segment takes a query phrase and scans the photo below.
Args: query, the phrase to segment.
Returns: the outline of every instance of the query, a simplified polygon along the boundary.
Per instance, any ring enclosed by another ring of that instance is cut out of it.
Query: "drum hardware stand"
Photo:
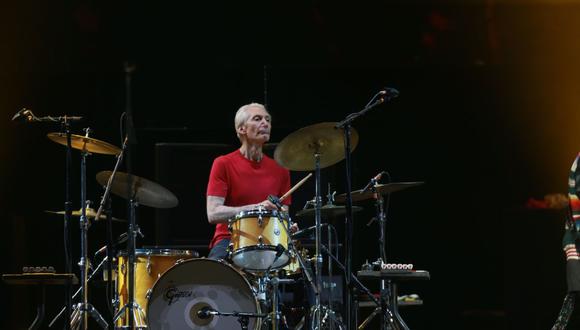
[[[111,312],[114,316],[114,311],[117,306],[115,306],[115,302],[112,285],[112,275],[114,252],[114,245],[112,235],[111,203],[110,194],[113,181],[124,156],[127,146],[128,137],[126,137],[123,143],[121,151],[116,157],[117,159],[113,170],[108,180],[96,214],[94,219],[99,219],[101,213],[105,210],[107,217],[106,221],[107,241],[107,245],[106,249],[108,262],[106,272],[108,281],[107,288],[107,304],[110,310],[114,310]],[[113,308],[111,308],[111,301],[113,304]]]
[[[28,122],[56,122],[60,123],[66,137],[65,180],[65,198],[64,230],[65,268],[65,273],[72,274],[72,256],[70,238],[70,230],[72,215],[72,203],[70,194],[71,188],[71,173],[70,169],[72,160],[71,127],[71,122],[81,121],[84,117],[76,116],[51,116],[37,117],[30,109],[23,108],[12,117],[12,122],[22,116]],[[66,315],[65,324],[65,329],[70,329],[70,324],[72,312],[72,284],[67,282],[65,292]]]
[[[147,327],[145,320],[146,316],[144,310],[134,299],[135,289],[135,263],[136,235],[138,234],[142,235],[139,228],[135,223],[135,210],[138,205],[134,196],[130,198],[130,217],[128,232],[128,278],[128,296],[127,303],[113,316],[113,323],[116,324],[119,318],[128,312],[128,322],[129,320],[128,328],[133,329],[134,325],[138,329],[146,329]]]
[[[124,144],[124,150],[127,154],[126,166],[128,177],[127,184],[128,208],[129,218],[127,231],[128,235],[127,249],[128,259],[128,302],[113,316],[113,323],[116,324],[117,320],[128,311],[128,328],[133,329],[134,327],[141,328],[148,328],[144,321],[145,317],[144,311],[134,299],[135,291],[135,256],[136,236],[138,232],[135,216],[135,210],[138,205],[136,198],[137,190],[133,186],[132,163],[132,148],[127,147],[130,143],[132,145],[137,144],[137,142],[133,120],[132,101],[132,73],[136,70],[135,66],[126,61],[124,65],[126,94],[125,111],[125,124],[127,132],[126,138]]]
[[[79,263],[81,279],[81,302],[77,304],[76,309],[71,316],[71,328],[78,329],[88,329],[88,313],[95,319],[100,326],[105,329],[108,328],[108,324],[95,308],[88,302],[88,272],[89,268],[87,235],[90,224],[86,216],[86,210],[88,202],[86,199],[86,159],[89,153],[85,148],[81,152],[81,214],[80,218],[81,246],[81,258]],[[85,128],[85,136],[89,138],[90,128]]]
[[[97,273],[103,265],[107,260],[109,258],[105,257],[91,273],[88,277],[88,281],[90,281]],[[61,310],[52,320],[49,324],[48,327],[52,327],[57,320],[66,312],[66,306],[61,309]],[[74,300],[82,290],[81,286],[72,296],[72,300]]]
[[[395,89],[391,88],[386,88],[376,93],[373,97],[361,111],[349,114],[345,119],[337,123],[335,128],[342,128],[344,132],[345,162],[346,190],[346,212],[345,221],[346,225],[345,232],[345,263],[347,276],[346,277],[346,318],[347,328],[354,329],[352,319],[352,290],[351,279],[357,277],[352,274],[352,255],[353,223],[352,200],[351,192],[352,190],[351,183],[351,125],[353,121],[375,107],[398,96],[399,92]]]

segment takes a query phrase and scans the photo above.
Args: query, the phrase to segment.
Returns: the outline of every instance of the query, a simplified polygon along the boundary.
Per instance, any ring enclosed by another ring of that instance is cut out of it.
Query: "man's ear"
[[[237,133],[241,135],[245,135],[246,133],[246,129],[245,125],[243,125],[237,128]]]

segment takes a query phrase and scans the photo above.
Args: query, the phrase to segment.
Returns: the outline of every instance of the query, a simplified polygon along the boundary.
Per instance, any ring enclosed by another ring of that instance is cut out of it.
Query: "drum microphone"
[[[398,90],[393,88],[386,87],[381,91],[378,93],[389,98],[395,98],[399,96],[399,92]]]
[[[361,192],[361,193],[365,193],[367,191],[373,186],[381,179],[384,174],[388,174],[386,173],[388,172],[382,171],[379,173],[369,181],[369,183],[365,186]]]
[[[276,247],[276,259],[280,257],[285,251],[286,249],[282,244],[278,244]]]
[[[205,307],[204,307],[197,312],[197,316],[201,319],[207,319],[211,317],[216,311],[211,308],[207,306]]]
[[[34,115],[32,111],[26,108],[23,108],[15,114],[12,118],[12,122],[13,121],[23,116],[27,122],[65,122],[80,121],[84,118],[80,116],[59,116],[55,117],[51,116],[37,117]]]
[[[13,121],[21,117],[25,117],[25,120],[29,122],[33,120],[33,116],[32,112],[28,109],[27,108],[23,108],[15,114],[12,118],[12,122]]]
[[[118,237],[117,241],[113,243],[113,247],[116,247],[121,244],[127,241],[128,237],[126,232],[125,232]],[[95,251],[95,256],[105,252],[107,248],[107,245],[105,245],[96,252]]]
[[[267,199],[272,203],[280,210],[282,209],[283,205],[281,203],[281,199],[273,195],[268,195],[268,197]]]

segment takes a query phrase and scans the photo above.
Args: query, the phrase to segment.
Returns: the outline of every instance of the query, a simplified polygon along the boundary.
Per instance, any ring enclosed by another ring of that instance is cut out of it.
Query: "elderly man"
[[[217,225],[210,246],[210,252],[208,257],[212,259],[224,259],[227,255],[227,248],[230,242],[230,234],[228,230],[228,219],[233,217],[240,212],[255,209],[260,206],[268,210],[273,210],[277,207],[267,199],[268,195],[280,196],[290,189],[290,175],[288,170],[277,164],[274,160],[263,153],[263,145],[270,139],[271,125],[271,117],[263,105],[256,103],[250,103],[239,108],[235,116],[234,124],[237,135],[241,143],[240,148],[228,154],[217,157],[213,163],[209,178],[207,190],[207,214],[209,223]],[[284,199],[284,211],[288,210],[291,199]]]

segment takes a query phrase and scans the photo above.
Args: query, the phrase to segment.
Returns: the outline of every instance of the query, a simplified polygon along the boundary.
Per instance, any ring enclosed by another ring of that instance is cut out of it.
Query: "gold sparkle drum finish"
[[[139,315],[147,314],[147,295],[154,284],[163,273],[181,260],[190,259],[197,256],[197,252],[188,250],[160,249],[136,249],[135,258],[135,281],[134,300],[142,309],[144,313],[135,313]],[[128,300],[128,254],[124,251],[118,254],[117,287],[117,292],[119,303],[118,308],[123,308]],[[117,328],[123,328],[129,324],[127,312],[119,317],[116,323]],[[145,321],[145,317],[137,317],[137,326],[143,326]]]
[[[235,218],[230,220],[229,225],[229,229],[231,234],[230,253],[230,257],[233,263],[239,267],[248,271],[264,271],[270,269],[277,269],[286,265],[289,261],[288,247],[289,239],[288,235],[289,225],[288,217],[285,213],[274,210],[267,210],[259,208],[257,209],[240,212]]]
[[[261,314],[260,306],[251,285],[242,273],[223,261],[202,258],[200,259],[190,259],[177,264],[165,272],[154,285],[148,300],[147,322],[150,330],[196,329],[211,330],[240,329],[240,324],[237,317],[211,315],[204,319],[197,314],[206,307],[221,312],[239,312]],[[248,329],[260,329],[261,325],[260,319],[251,317],[248,321]]]

